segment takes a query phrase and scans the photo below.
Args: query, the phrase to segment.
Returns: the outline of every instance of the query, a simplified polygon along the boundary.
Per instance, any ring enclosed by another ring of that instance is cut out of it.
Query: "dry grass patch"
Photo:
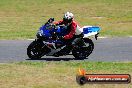
[[[132,76],[132,69],[130,68],[132,65],[132,63],[122,63],[104,62],[86,62],[76,61],[67,62],[62,61],[58,62],[23,62],[7,64],[0,64],[0,82],[1,88],[54,88],[80,88],[80,85],[77,84],[75,79],[78,72],[79,67],[83,68],[87,70],[87,73],[91,74],[97,73],[101,74],[106,73],[124,73],[131,74]],[[131,88],[132,86],[132,84],[87,84],[82,87],[84,88],[88,88],[86,87],[93,88],[102,88],[100,87],[107,88],[118,88],[116,87],[125,88]]]

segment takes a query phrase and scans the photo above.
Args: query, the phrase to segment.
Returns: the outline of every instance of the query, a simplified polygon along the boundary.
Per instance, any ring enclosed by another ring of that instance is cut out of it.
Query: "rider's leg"
[[[72,49],[78,45],[76,44],[82,43],[80,42],[82,41],[81,38],[76,38],[71,40],[66,44],[66,48],[65,46],[62,50],[58,51],[63,55],[69,54]],[[81,45],[82,44],[80,44],[80,45]]]
[[[71,40],[65,40],[64,39],[65,43],[66,46],[62,49],[53,55],[57,57],[60,56],[64,55],[69,54],[72,49],[72,44],[71,44],[73,40],[74,39],[69,39]]]

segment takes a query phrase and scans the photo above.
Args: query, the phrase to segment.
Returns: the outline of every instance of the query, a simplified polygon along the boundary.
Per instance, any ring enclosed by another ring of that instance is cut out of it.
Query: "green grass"
[[[80,0],[53,0],[0,0],[0,39],[21,39],[34,38],[35,34],[39,27],[47,21],[50,17],[54,17],[57,20],[61,20],[64,13],[64,12],[69,11],[73,12],[75,16],[75,18],[81,26],[88,25],[95,25],[100,26],[102,30],[101,31],[100,36],[132,36],[132,26],[131,28],[132,22],[132,1],[130,0]],[[97,18],[100,17],[102,18]]]
[[[0,84],[1,88],[54,88],[80,88],[80,85],[77,84],[75,78],[76,80],[76,76],[78,73],[79,68],[84,69],[85,69],[88,74],[111,74],[109,73],[116,74],[128,74],[132,75],[132,62],[97,62],[79,61],[75,61],[67,62],[63,61],[57,62],[30,62],[30,61],[28,62],[9,63],[7,64],[0,64]],[[132,83],[128,84],[87,84],[82,87],[84,88],[106,88],[130,88],[132,87]]]

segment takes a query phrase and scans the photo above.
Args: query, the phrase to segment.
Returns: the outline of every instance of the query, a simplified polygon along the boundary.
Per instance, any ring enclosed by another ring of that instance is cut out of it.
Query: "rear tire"
[[[77,59],[81,59],[79,60],[85,59],[91,54],[94,48],[94,44],[91,39],[90,39],[86,38],[88,39],[83,39],[85,43],[85,46],[81,47],[81,46],[74,48],[72,51],[73,56]],[[88,43],[88,47],[87,45]]]
[[[89,44],[88,48],[89,46],[89,52],[88,56],[91,54],[94,48],[94,44],[92,40],[88,38],[84,38],[84,42],[87,44]]]

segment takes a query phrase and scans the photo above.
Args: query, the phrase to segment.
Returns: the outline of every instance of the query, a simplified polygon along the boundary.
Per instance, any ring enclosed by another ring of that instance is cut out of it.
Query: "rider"
[[[72,47],[71,44],[75,42],[74,39],[75,39],[74,36],[76,34],[76,30],[80,28],[77,23],[77,22],[74,21],[74,15],[72,13],[68,12],[67,11],[64,15],[63,20],[56,22],[53,23],[56,25],[65,25],[66,27],[66,31],[67,29],[66,35],[65,35],[62,37],[60,38],[63,39],[66,44],[66,47],[61,50],[53,55],[56,56],[64,55],[64,52],[66,52],[66,49],[68,53],[70,51]]]
[[[65,25],[67,27],[67,31],[68,31],[66,35],[64,37],[65,41],[66,40],[73,38],[74,35],[76,31],[76,29],[78,25],[74,20],[74,15],[72,13],[68,12],[67,11],[64,15],[63,20],[57,21],[59,22],[54,22],[54,24],[59,25]]]

